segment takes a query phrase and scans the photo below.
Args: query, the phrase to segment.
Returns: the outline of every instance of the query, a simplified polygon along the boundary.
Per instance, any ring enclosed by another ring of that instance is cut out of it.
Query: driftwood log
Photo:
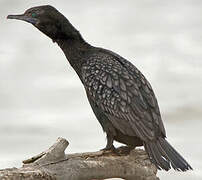
[[[64,151],[68,145],[68,141],[62,138],[58,138],[55,144],[53,145],[47,150],[38,155],[31,158],[27,160],[23,161],[23,166],[20,168],[16,168],[4,169],[0,170],[0,180],[66,180],[90,180],[112,178],[120,178],[128,180],[160,180],[156,175],[157,171],[156,167],[150,162],[147,155],[144,150],[130,150],[126,147],[119,147],[115,153],[111,152],[104,152],[102,151],[86,153],[81,153],[69,154],[65,155]]]

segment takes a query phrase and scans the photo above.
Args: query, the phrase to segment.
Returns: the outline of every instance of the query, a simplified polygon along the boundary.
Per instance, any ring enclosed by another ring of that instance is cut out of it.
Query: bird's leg
[[[115,149],[114,145],[113,147],[114,136],[109,134],[107,134],[107,144],[105,148],[101,150],[108,151],[114,151]]]

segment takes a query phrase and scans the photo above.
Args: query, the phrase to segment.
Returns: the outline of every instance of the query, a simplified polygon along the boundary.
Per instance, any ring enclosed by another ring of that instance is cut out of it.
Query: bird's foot
[[[113,146],[109,147],[106,147],[103,149],[100,150],[103,151],[103,154],[112,154],[120,156],[127,155],[132,151],[130,150],[132,150],[136,147],[127,146],[123,146],[116,148]]]
[[[113,146],[107,146],[104,148],[100,150],[102,151],[114,151],[115,149],[116,148],[112,145]]]
[[[116,153],[119,155],[127,155],[136,147],[130,146],[122,146],[117,148],[116,149]]]
[[[113,146],[107,146],[104,148],[100,150],[101,152],[102,150],[103,154],[115,153],[116,152],[116,148],[112,145]]]

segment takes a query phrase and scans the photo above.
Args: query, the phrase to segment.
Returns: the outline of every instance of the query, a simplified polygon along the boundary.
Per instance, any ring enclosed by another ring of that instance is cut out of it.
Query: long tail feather
[[[153,164],[154,163],[158,169],[163,169],[167,171],[172,167],[174,169],[178,171],[183,171],[192,170],[192,168],[186,161],[164,138],[159,138],[158,140],[145,143],[144,144],[145,149]]]

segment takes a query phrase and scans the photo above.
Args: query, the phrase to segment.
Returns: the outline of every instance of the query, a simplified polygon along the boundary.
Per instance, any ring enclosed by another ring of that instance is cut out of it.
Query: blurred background
[[[6,19],[7,14],[20,14],[32,6],[49,4],[54,6],[67,17],[89,43],[112,50],[129,60],[139,68],[151,83],[158,99],[169,142],[177,149],[194,168],[194,172],[180,173],[172,171],[167,172],[159,171],[158,176],[163,180],[197,180],[202,179],[202,92],[202,0],[176,0],[172,1],[152,0],[128,0],[124,1],[120,0],[85,1],[81,0],[68,1],[64,0],[57,1],[49,0],[25,0],[14,1],[8,0],[0,0],[0,111],[0,168],[21,167],[21,161],[39,153],[53,144],[58,137],[63,137],[69,140],[70,144],[65,153],[93,151],[103,148],[106,144],[106,138],[88,103],[82,84],[57,45],[31,25],[24,22]]]

